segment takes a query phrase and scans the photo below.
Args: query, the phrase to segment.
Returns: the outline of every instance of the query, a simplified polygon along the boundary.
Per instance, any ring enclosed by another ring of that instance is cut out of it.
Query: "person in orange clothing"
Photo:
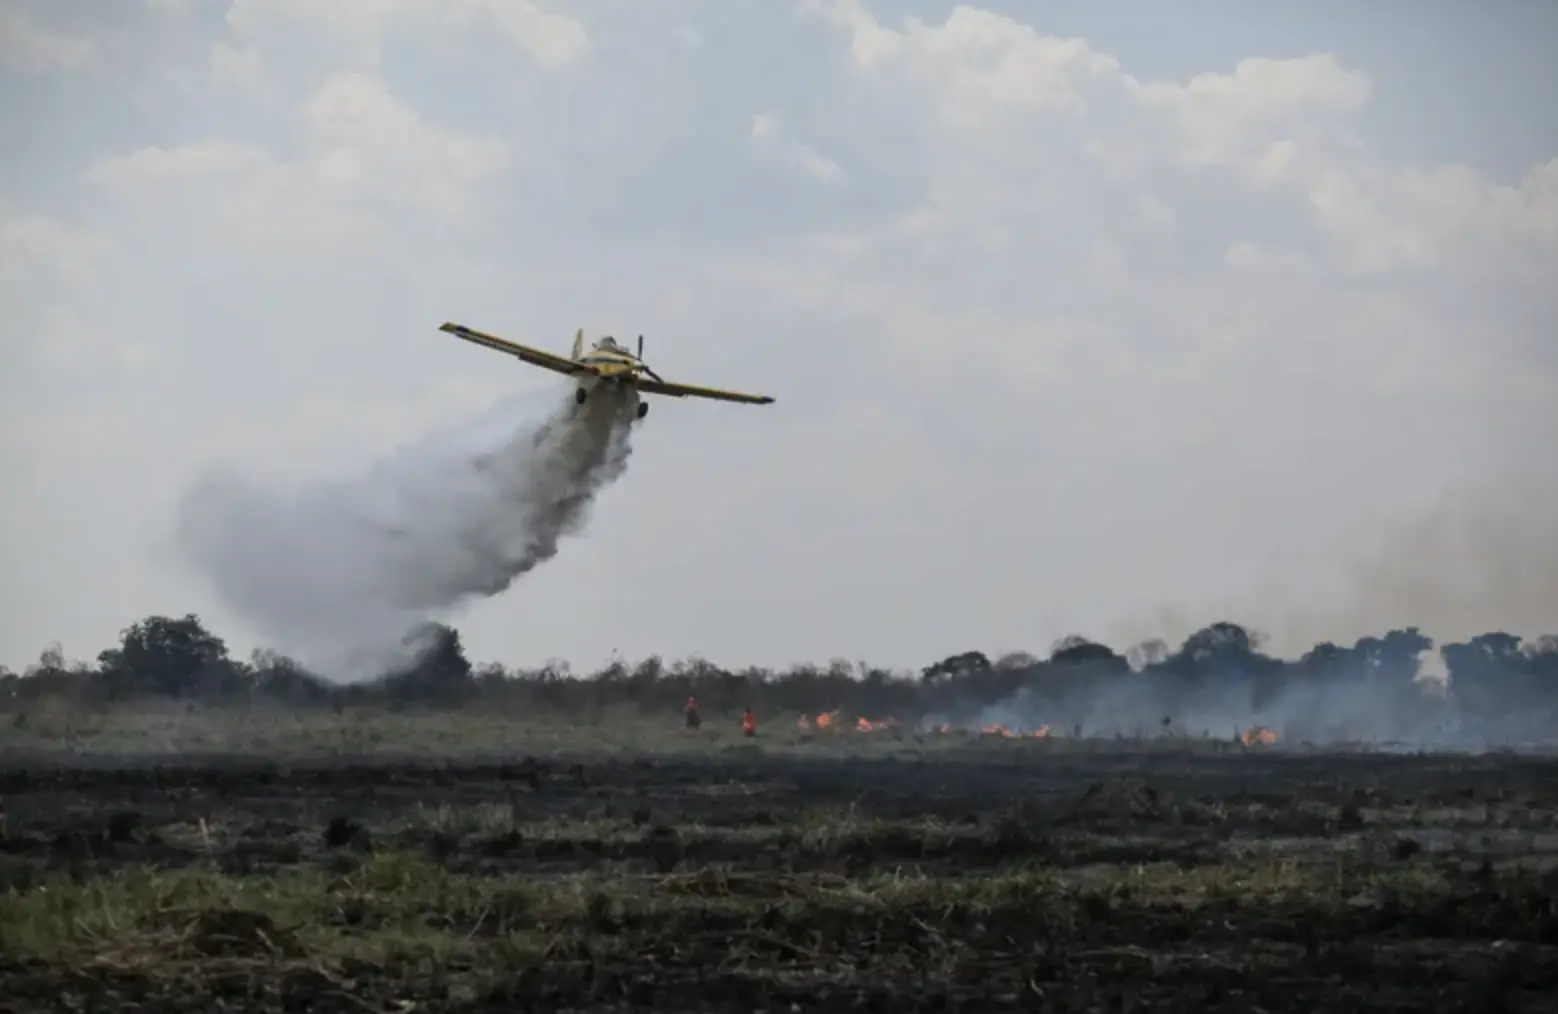
[[[685,727],[691,730],[697,730],[701,725],[701,718],[695,698],[690,695],[684,707]]]
[[[757,721],[755,713],[751,707],[747,707],[744,711],[742,719],[742,731],[745,736],[755,736],[757,728]]]

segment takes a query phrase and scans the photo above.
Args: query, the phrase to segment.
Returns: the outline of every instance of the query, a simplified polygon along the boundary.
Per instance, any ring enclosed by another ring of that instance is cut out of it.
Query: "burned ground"
[[[15,1007],[204,1011],[227,1005],[328,1011],[713,1010],[1537,1010],[1558,984],[1558,761],[1507,756],[1423,757],[1206,747],[973,740],[931,751],[908,741],[866,757],[737,748],[651,757],[553,756],[460,762],[229,761],[17,767],[0,772],[5,812],[0,844],[0,976]]]

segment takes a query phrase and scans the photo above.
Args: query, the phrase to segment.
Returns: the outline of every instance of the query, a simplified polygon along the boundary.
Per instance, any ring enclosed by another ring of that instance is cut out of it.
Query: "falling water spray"
[[[226,471],[210,473],[189,491],[180,504],[176,530],[180,547],[225,603],[279,649],[319,674],[345,682],[370,678],[408,663],[423,649],[412,633],[463,604],[502,593],[519,577],[557,554],[561,537],[581,530],[597,493],[625,472],[638,396],[633,390],[601,387],[582,406],[569,399],[537,422],[508,405],[495,415],[401,450],[350,481],[316,481],[285,489]]]

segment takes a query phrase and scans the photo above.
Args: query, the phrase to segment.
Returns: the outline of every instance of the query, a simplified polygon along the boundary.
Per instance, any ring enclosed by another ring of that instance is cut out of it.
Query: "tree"
[[[1258,635],[1237,624],[1229,622],[1218,622],[1201,629],[1188,637],[1181,648],[1181,653],[1198,661],[1207,661],[1222,658],[1241,658],[1254,655],[1260,647],[1260,639]]]
[[[1420,668],[1420,655],[1433,648],[1433,641],[1421,633],[1416,626],[1391,631],[1376,641],[1367,657],[1372,674],[1375,678],[1391,684],[1405,685],[1414,682]]]
[[[948,656],[913,676],[835,658],[829,667],[798,666],[780,674],[753,668],[730,671],[695,657],[672,663],[653,657],[633,665],[619,658],[592,678],[576,678],[565,662],[551,661],[543,670],[505,674],[500,666],[473,668],[456,629],[436,622],[420,629],[404,644],[413,662],[371,684],[332,685],[275,652],[257,650],[248,663],[228,659],[226,645],[191,614],[182,617],[150,616],[122,632],[119,645],[100,654],[95,668],[68,661],[54,645],[20,676],[0,670],[0,691],[20,699],[69,698],[95,705],[107,698],[160,695],[190,699],[246,691],[245,697],[296,707],[383,703],[462,707],[479,698],[483,706],[521,703],[527,708],[580,713],[633,704],[656,714],[672,714],[689,693],[714,710],[754,704],[761,710],[830,711],[966,722],[990,706],[1013,702],[1042,710],[1045,720],[1067,725],[1123,700],[1132,714],[1144,707],[1187,715],[1206,706],[1261,709],[1282,698],[1301,679],[1325,682],[1324,693],[1293,699],[1322,725],[1347,708],[1384,709],[1401,728],[1439,714],[1440,700],[1427,712],[1413,702],[1429,700],[1413,677],[1431,640],[1413,626],[1358,640],[1351,648],[1322,642],[1292,665],[1260,653],[1260,636],[1234,623],[1214,623],[1194,633],[1171,655],[1160,640],[1135,647],[1128,661],[1108,646],[1074,634],[1055,643],[1047,662],[1017,651],[995,661],[978,650]],[[1558,718],[1558,635],[1525,642],[1507,632],[1491,632],[1443,648],[1452,696],[1466,717],[1495,722],[1503,731],[1538,730]],[[1153,675],[1139,678],[1130,670],[1149,666]]]
[[[57,641],[52,643],[41,652],[31,671],[34,675],[55,676],[62,675],[66,670],[66,662],[61,644]]]
[[[1098,666],[1118,672],[1131,669],[1128,661],[1109,647],[1078,635],[1068,635],[1055,643],[1049,661],[1051,665],[1066,666],[1076,666],[1083,665]]]
[[[1522,650],[1529,658],[1540,660],[1545,659],[1558,660],[1558,635],[1546,634],[1531,640],[1523,645]]]
[[[1468,714],[1485,718],[1497,717],[1529,701],[1533,695],[1532,662],[1522,651],[1520,637],[1501,631],[1480,634],[1463,644],[1447,644],[1440,653],[1451,675],[1450,692],[1457,705]]]
[[[921,682],[928,684],[935,684],[951,679],[989,671],[992,665],[985,653],[975,650],[948,657],[921,670]]]
[[[1234,674],[1249,675],[1270,670],[1274,661],[1259,654],[1260,636],[1239,625],[1229,622],[1217,622],[1190,635],[1178,651],[1166,661],[1164,667],[1186,678],[1207,678]]]
[[[1543,635],[1524,647],[1524,651],[1528,658],[1528,664],[1534,689],[1549,700],[1558,699],[1558,635]]]
[[[464,651],[458,630],[441,623],[428,623],[407,638],[407,644],[421,644],[421,650],[409,666],[385,678],[383,685],[393,699],[403,703],[416,703],[439,707],[457,707],[470,699],[477,689],[473,668]]]
[[[1502,631],[1479,634],[1469,642],[1470,647],[1484,656],[1487,660],[1499,664],[1508,663],[1521,654],[1521,640],[1518,636]]]
[[[99,667],[117,696],[146,694],[182,698],[196,697],[204,691],[230,688],[235,672],[229,661],[225,642],[205,629],[196,615],[188,614],[178,619],[165,616],[151,616],[122,631],[120,647],[99,653]]]
[[[1339,672],[1350,656],[1349,650],[1342,648],[1329,640],[1316,645],[1301,657],[1298,664],[1307,673],[1313,677],[1326,677]]]
[[[295,661],[269,649],[256,649],[251,653],[250,668],[253,690],[257,696],[276,703],[299,706],[324,704],[331,696],[331,687],[319,678],[307,672]]]

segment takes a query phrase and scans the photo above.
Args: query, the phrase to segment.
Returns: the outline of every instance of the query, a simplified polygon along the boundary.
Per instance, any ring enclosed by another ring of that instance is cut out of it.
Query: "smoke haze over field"
[[[1558,638],[1540,637],[1521,642],[1517,636],[1494,632],[1477,634],[1464,642],[1436,645],[1414,628],[1400,628],[1340,644],[1320,643],[1287,662],[1260,652],[1257,639],[1234,624],[1213,624],[1194,633],[1184,644],[1135,669],[1107,647],[1079,640],[1058,650],[1051,664],[1004,660],[981,673],[982,662],[956,664],[966,682],[946,681],[924,723],[979,728],[997,726],[1022,734],[1043,726],[1063,735],[1078,729],[1091,736],[1171,734],[1223,738],[1257,728],[1273,730],[1283,742],[1396,744],[1455,749],[1531,746],[1558,742]],[[1421,679],[1430,662],[1440,679]]]
[[[360,476],[342,481],[320,480],[286,490],[228,470],[206,475],[179,505],[178,538],[184,551],[228,605],[255,625],[275,647],[334,680],[370,678],[407,660],[423,646],[406,639],[427,620],[443,616],[470,600],[500,594],[515,580],[557,553],[560,538],[581,528],[596,494],[625,471],[637,395],[633,391],[598,390],[582,408],[575,406],[570,385],[568,401],[539,420],[526,417],[523,403],[508,403],[487,417],[400,450]]]
[[[1284,567],[1270,574],[1252,592],[1208,608],[1175,608],[1171,604],[1102,629],[1103,640],[1127,645],[1156,638],[1175,645],[1204,624],[1206,613],[1227,616],[1263,633],[1265,649],[1280,657],[1297,658],[1321,641],[1347,643],[1394,628],[1416,626],[1443,644],[1497,629],[1534,637],[1558,630],[1558,468],[1541,461],[1531,465],[1507,466],[1499,476],[1449,490],[1412,516],[1358,526],[1350,540],[1336,547],[1323,547],[1327,558],[1336,561],[1328,593],[1310,594],[1287,583],[1291,576]],[[1422,661],[1429,674],[1442,677],[1442,666],[1432,653]],[[1552,430],[1558,433],[1558,413],[1552,413]]]

